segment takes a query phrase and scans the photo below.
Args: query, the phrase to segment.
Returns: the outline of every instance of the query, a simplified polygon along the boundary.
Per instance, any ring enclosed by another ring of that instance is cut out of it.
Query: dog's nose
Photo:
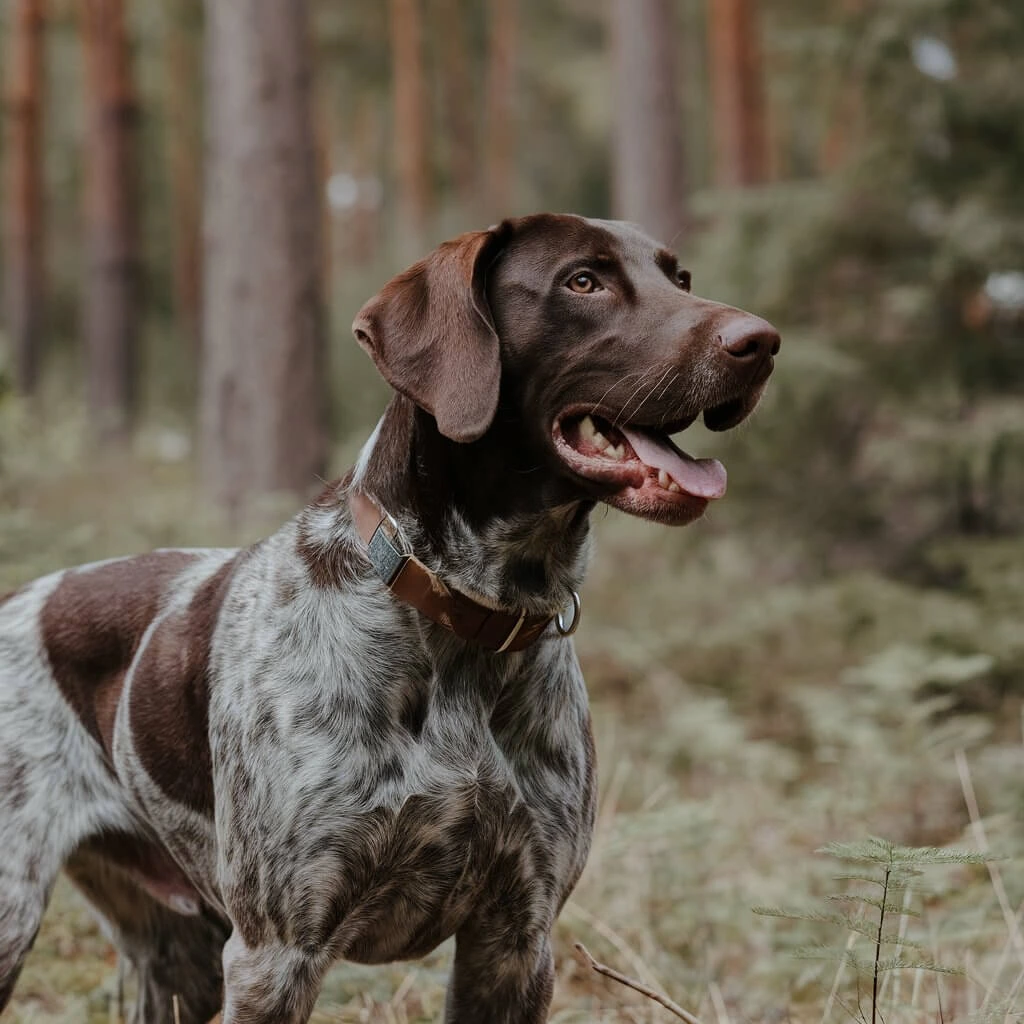
[[[723,350],[730,358],[750,366],[760,365],[779,352],[781,345],[781,338],[775,328],[765,320],[750,314],[746,314],[731,319],[719,332],[718,338]]]

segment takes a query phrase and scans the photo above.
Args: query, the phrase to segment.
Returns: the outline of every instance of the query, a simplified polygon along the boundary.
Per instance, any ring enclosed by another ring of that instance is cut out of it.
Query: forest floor
[[[552,1022],[663,1022],[674,1018],[645,997],[597,976],[573,959],[573,943],[581,940],[598,959],[665,992],[704,1022],[871,1020],[871,980],[832,960],[795,958],[792,951],[816,942],[872,959],[871,943],[855,930],[878,923],[870,906],[850,930],[836,919],[806,922],[754,915],[754,905],[793,905],[836,915],[826,896],[856,884],[834,880],[842,865],[814,852],[826,843],[878,836],[907,845],[990,847],[1009,858],[992,864],[923,869],[920,895],[897,899],[885,931],[903,934],[903,961],[933,959],[964,972],[944,975],[909,966],[887,974],[878,1006],[885,1024],[1018,1017],[1024,953],[1018,910],[1024,897],[1019,855],[1024,851],[1024,752],[1021,709],[1024,674],[1024,548],[1019,538],[938,541],[921,556],[929,570],[912,582],[861,569],[828,576],[808,574],[801,562],[801,538],[772,523],[760,533],[736,529],[725,502],[722,511],[683,532],[598,513],[598,547],[586,589],[578,644],[593,699],[602,793],[596,837],[588,868],[556,928],[557,983]],[[87,456],[76,430],[44,434],[9,425],[0,435],[0,591],[57,567],[160,546],[246,542],[274,528],[288,513],[286,502],[255,510],[244,528],[230,530],[200,510],[186,463],[160,461],[175,455],[173,437],[144,437],[140,454],[103,462]],[[78,893],[61,881],[6,1019],[51,1024],[118,1020],[115,959]],[[447,945],[423,962],[373,968],[339,965],[327,979],[315,1021],[401,1024],[439,1019],[451,950]]]

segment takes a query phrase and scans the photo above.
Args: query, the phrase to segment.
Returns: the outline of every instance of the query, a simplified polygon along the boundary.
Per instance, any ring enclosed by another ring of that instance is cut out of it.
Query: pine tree
[[[320,213],[310,108],[310,72],[305,4],[297,0],[207,0],[207,164],[204,224],[203,358],[200,430],[204,480],[211,495],[233,512],[249,498],[281,490],[307,491],[315,485],[326,456],[325,327],[321,287],[319,230]]]
[[[88,405],[94,432],[102,440],[124,439],[131,425],[135,403],[139,334],[141,267],[138,232],[138,163],[136,128],[138,110],[130,58],[123,0],[80,0],[85,77],[85,99],[87,108],[85,215],[87,272],[83,303]]]
[[[25,395],[33,395],[38,385],[43,295],[43,256],[42,247],[43,183],[41,127],[43,74],[43,35],[46,12],[45,0],[19,0],[11,5],[12,19],[7,47],[8,71],[4,190],[6,194],[4,228],[6,283],[3,296],[12,350],[13,381],[16,390]]]

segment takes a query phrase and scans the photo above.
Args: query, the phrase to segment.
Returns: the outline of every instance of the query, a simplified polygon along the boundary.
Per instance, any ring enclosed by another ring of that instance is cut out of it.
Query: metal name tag
[[[370,540],[367,551],[370,561],[381,580],[388,586],[394,581],[409,556],[399,550],[384,530],[386,519],[375,531]]]

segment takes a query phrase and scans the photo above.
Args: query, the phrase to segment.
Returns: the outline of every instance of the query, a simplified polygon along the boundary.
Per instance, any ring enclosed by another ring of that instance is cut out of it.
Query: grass
[[[573,958],[573,942],[582,941],[598,959],[666,993],[706,1024],[752,1020],[810,1022],[870,1016],[869,995],[833,964],[789,956],[800,947],[836,939],[822,922],[757,917],[751,907],[813,902],[836,890],[835,866],[813,852],[830,843],[878,835],[900,844],[978,848],[979,837],[1012,859],[1024,848],[1024,748],[1021,737],[1021,695],[1024,689],[1024,547],[1019,538],[936,542],[922,553],[932,587],[893,579],[865,567],[830,575],[812,574],[801,560],[801,539],[779,521],[743,530],[751,509],[731,508],[728,499],[710,520],[676,532],[610,514],[597,515],[598,551],[586,588],[578,643],[593,698],[602,787],[597,833],[589,866],[556,928],[558,979],[552,1022],[656,1022],[674,1019],[645,997],[597,976]],[[196,497],[188,461],[177,461],[175,435],[149,429],[134,453],[101,460],[88,454],[79,429],[66,421],[42,430],[9,408],[0,415],[0,591],[56,567],[161,545],[242,543],[273,529],[295,504],[286,498],[254,510],[244,527],[229,531]],[[983,864],[944,867],[919,911],[924,957],[962,968],[965,974],[939,977],[905,969],[883,988],[881,1016],[887,1023],[1015,1017],[1024,955],[1011,938],[1024,887],[1017,860],[1002,861],[998,884]],[[8,1020],[52,1024],[116,1020],[116,961],[78,894],[62,881],[18,987]],[[327,979],[315,1021],[402,1024],[439,1018],[451,947],[444,947],[425,961],[378,968],[339,965]],[[978,807],[973,822],[964,793],[964,766]],[[351,458],[355,443],[338,450],[339,468]]]

